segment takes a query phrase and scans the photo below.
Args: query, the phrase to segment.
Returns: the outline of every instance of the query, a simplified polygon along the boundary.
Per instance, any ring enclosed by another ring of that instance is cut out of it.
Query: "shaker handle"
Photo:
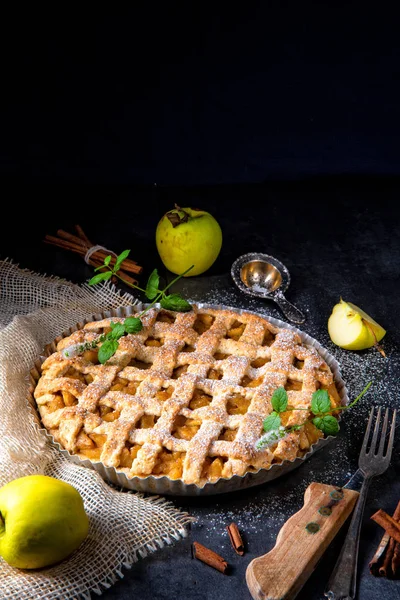
[[[303,323],[306,318],[302,311],[295,306],[287,300],[282,291],[278,289],[274,294],[273,298],[280,308],[288,320],[295,323]]]

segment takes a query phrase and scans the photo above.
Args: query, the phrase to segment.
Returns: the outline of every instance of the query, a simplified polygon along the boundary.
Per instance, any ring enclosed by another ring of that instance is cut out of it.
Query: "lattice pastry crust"
[[[179,313],[153,308],[142,317],[144,327],[141,332],[120,338],[118,352],[104,365],[98,363],[97,350],[88,350],[79,356],[66,356],[71,346],[92,341],[110,329],[110,323],[124,320],[115,318],[92,322],[60,341],[55,352],[45,360],[34,394],[43,425],[61,446],[71,453],[115,469],[129,477],[165,476],[200,485],[262,468],[303,455],[323,434],[309,422],[270,448],[256,451],[255,445],[262,432],[263,419],[271,412],[271,397],[277,387],[284,386],[288,393],[289,406],[301,409],[310,408],[312,394],[319,388],[327,389],[334,407],[341,403],[330,368],[314,348],[306,346],[294,330],[274,326],[265,318],[250,313],[194,307],[190,313]],[[309,411],[294,410],[281,414],[283,424],[292,425],[303,423]]]

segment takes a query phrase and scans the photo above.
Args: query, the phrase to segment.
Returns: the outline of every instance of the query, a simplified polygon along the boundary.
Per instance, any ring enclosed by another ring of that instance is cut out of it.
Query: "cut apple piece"
[[[331,339],[334,344],[344,349],[351,350],[361,350],[369,348],[373,346],[378,346],[378,342],[384,337],[387,331],[359,307],[349,302],[345,302],[340,298],[340,302],[334,306],[328,321],[328,331]]]

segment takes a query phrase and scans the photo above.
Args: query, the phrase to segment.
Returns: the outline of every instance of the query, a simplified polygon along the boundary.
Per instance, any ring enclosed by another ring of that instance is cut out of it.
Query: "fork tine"
[[[379,405],[374,429],[370,448],[368,454],[373,453],[371,454],[375,454],[379,429],[381,414],[381,408]]]
[[[378,456],[383,456],[383,454],[386,438],[387,428],[389,416],[389,409],[387,408],[385,412],[384,420],[382,428],[380,442],[378,452]]]
[[[386,454],[385,458],[388,458],[389,461],[391,456],[393,446],[395,431],[395,427],[397,414],[397,410],[394,410],[394,411],[391,424],[390,435]]]
[[[370,414],[368,423],[366,429],[362,446],[360,453],[360,455],[365,455],[370,434],[371,430],[371,428],[374,416],[375,407],[371,407]]]

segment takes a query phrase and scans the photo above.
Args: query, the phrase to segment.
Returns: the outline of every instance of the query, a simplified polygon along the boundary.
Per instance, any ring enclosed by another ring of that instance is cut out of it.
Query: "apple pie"
[[[267,319],[255,314],[227,309],[202,308],[194,305],[192,311],[184,313],[152,308],[142,316],[143,330],[121,337],[117,351],[104,365],[99,362],[96,340],[111,329],[111,324],[124,321],[115,317],[91,322],[58,342],[56,351],[44,360],[34,394],[42,423],[51,436],[72,455],[111,467],[130,478],[163,477],[201,486],[217,480],[269,468],[273,464],[303,456],[324,434],[309,421],[312,394],[319,389],[327,389],[333,407],[341,404],[331,369],[314,347],[306,345],[294,329],[276,327]],[[255,446],[263,431],[263,420],[272,412],[271,399],[278,387],[286,388],[290,410],[280,414],[284,426],[302,425],[271,446],[260,450]],[[70,349],[93,347],[78,354]]]

